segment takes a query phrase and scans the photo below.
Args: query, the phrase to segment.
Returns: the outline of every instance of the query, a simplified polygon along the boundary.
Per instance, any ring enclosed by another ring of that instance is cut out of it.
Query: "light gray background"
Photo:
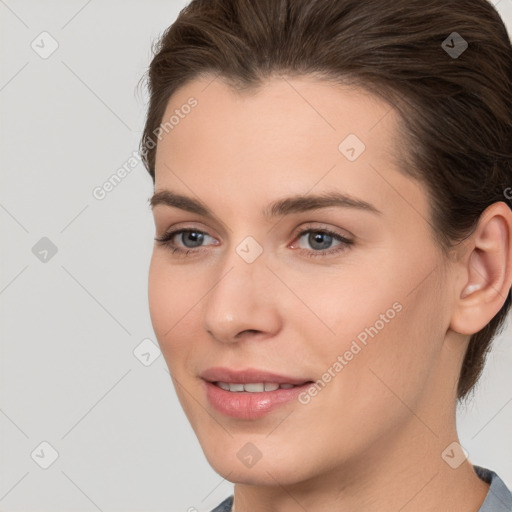
[[[92,192],[128,161],[138,147],[147,100],[144,89],[136,87],[151,58],[151,43],[174,19],[186,1],[124,0],[38,1],[0,0],[2,57],[0,82],[2,155],[2,185],[0,189],[0,218],[2,230],[0,290],[1,318],[1,446],[0,511],[166,511],[209,510],[230,493],[233,487],[210,468],[178,403],[162,356],[155,358],[154,350],[138,359],[133,352],[146,338],[156,343],[149,316],[147,298],[147,272],[155,232],[147,200],[152,192],[152,181],[140,162],[104,200],[94,199]],[[461,440],[473,463],[493,469],[512,487],[512,334],[510,327],[496,342],[474,402],[458,415]],[[45,236],[58,248],[44,263],[31,250]],[[512,28],[512,0],[494,1],[511,32]],[[39,35],[46,30],[58,44],[56,52],[44,59],[30,47],[34,40],[40,52],[51,50],[51,39]],[[58,452],[58,458],[46,470],[39,466],[51,462],[51,449],[40,443],[47,442]],[[139,352],[149,352],[144,344]]]

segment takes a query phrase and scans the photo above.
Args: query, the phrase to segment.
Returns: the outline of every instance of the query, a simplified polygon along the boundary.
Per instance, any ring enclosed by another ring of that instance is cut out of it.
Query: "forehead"
[[[283,76],[269,79],[259,86],[246,90],[235,90],[218,77],[211,77],[193,80],[174,93],[168,104],[162,120],[163,127],[171,119],[172,123],[157,146],[157,165],[163,151],[177,160],[186,151],[187,161],[191,163],[195,156],[188,151],[193,146],[203,154],[209,150],[214,150],[218,161],[224,157],[230,159],[243,154],[252,159],[278,161],[285,159],[317,158],[319,153],[330,155],[336,158],[340,155],[339,144],[350,135],[354,135],[369,149],[386,153],[388,161],[397,155],[395,145],[397,114],[389,104],[360,88],[343,86],[305,76],[292,78]],[[190,108],[191,98],[196,105]]]
[[[173,117],[172,127],[163,130],[157,147],[155,189],[172,189],[184,193],[215,198],[230,197],[230,202],[235,203],[237,195],[245,195],[244,200],[258,202],[288,193],[303,194],[314,188],[314,193],[333,189],[367,199],[382,211],[391,200],[398,207],[396,194],[423,194],[415,181],[399,172],[397,155],[400,141],[397,129],[398,114],[388,103],[360,88],[344,86],[307,77],[275,77],[248,91],[236,91],[219,78],[211,77],[193,80],[181,88],[171,97],[162,120],[162,126]],[[425,198],[417,197],[418,205]]]

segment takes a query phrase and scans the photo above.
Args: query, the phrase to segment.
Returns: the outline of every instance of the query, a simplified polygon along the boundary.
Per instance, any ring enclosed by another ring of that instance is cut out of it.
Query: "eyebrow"
[[[377,214],[383,214],[376,207],[367,202],[349,195],[332,191],[317,195],[297,195],[277,200],[269,204],[263,211],[263,216],[267,219],[329,207],[335,207],[352,208]],[[168,190],[161,190],[153,194],[149,201],[152,209],[158,205],[164,205],[177,208],[209,218],[213,219],[217,219],[213,212],[201,202],[193,198],[178,194]]]

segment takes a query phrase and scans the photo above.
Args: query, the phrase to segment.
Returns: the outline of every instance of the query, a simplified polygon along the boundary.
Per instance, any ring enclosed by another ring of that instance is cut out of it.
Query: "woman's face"
[[[157,238],[182,228],[190,231],[172,236],[167,244],[155,243],[149,274],[149,302],[153,326],[184,410],[212,467],[231,481],[274,485],[302,481],[335,468],[355,468],[392,446],[406,450],[407,439],[439,444],[439,455],[447,443],[439,433],[447,420],[444,412],[454,400],[462,350],[448,344],[454,282],[433,239],[426,190],[399,171],[396,162],[398,137],[396,113],[387,104],[359,89],[351,89],[305,78],[273,78],[255,92],[236,93],[219,79],[191,81],[172,96],[162,123],[175,116],[158,141],[153,208]],[[171,193],[189,199],[175,202]],[[191,208],[198,201],[203,210]]]

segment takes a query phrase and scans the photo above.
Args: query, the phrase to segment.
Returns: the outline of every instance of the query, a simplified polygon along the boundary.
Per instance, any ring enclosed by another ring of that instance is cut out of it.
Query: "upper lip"
[[[268,383],[285,384],[287,383],[297,385],[303,384],[310,381],[309,379],[287,376],[259,369],[250,368],[239,370],[223,367],[211,367],[201,373],[200,377],[207,381],[212,382],[239,383],[243,384],[252,383]]]

